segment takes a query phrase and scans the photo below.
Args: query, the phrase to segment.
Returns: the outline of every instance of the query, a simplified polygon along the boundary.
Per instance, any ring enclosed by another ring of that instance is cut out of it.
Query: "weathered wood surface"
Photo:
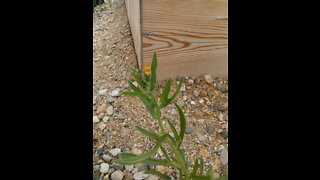
[[[125,0],[127,11],[128,17],[130,24],[131,31],[134,41],[135,50],[136,52],[139,66],[141,69],[141,50],[142,52],[141,43],[142,45],[141,38],[141,12],[140,8],[141,4],[140,5],[140,0]]]
[[[135,9],[131,5],[128,9],[128,16],[134,14],[141,14],[140,21],[141,27],[139,36],[133,33],[139,30],[132,30],[134,38],[135,44],[140,44],[141,48],[136,50],[139,61],[139,67],[148,66],[151,64],[152,56],[153,52],[157,52],[158,56],[158,80],[162,80],[169,77],[174,78],[183,75],[185,76],[210,74],[216,77],[227,77],[228,71],[228,0],[126,0],[126,4],[140,2],[140,7]],[[131,21],[136,21],[129,24],[138,24],[134,17],[129,17]],[[148,32],[152,32],[150,35]]]

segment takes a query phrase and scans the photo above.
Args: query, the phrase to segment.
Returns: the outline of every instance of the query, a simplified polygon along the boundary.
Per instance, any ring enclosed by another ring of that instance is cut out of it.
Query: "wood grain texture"
[[[142,64],[141,60],[142,60],[141,56],[142,52],[141,44],[142,46],[141,37],[141,19],[140,0],[125,0],[127,11],[129,21],[132,35],[133,37],[135,49],[137,56],[139,67],[140,69]]]
[[[174,78],[180,75],[199,75],[210,74],[214,76],[227,77],[227,73],[228,29],[228,20],[227,1],[223,0],[142,0],[142,52],[142,66],[148,66],[151,62],[153,52],[157,52],[159,65],[158,72],[158,80],[166,79],[168,77]],[[153,35],[147,35],[147,31],[151,31]]]

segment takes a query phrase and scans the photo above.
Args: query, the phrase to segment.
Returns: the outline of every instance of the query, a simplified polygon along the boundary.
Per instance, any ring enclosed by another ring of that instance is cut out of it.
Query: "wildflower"
[[[145,73],[148,77],[150,75],[150,71],[146,71]]]
[[[143,68],[147,71],[148,71],[152,68],[149,66],[147,66]]]

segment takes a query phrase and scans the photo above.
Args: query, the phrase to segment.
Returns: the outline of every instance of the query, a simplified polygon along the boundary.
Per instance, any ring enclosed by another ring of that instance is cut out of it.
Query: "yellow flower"
[[[145,70],[149,71],[151,69],[150,66],[148,66],[144,67]]]
[[[150,75],[150,71],[146,71],[145,73],[148,77]]]

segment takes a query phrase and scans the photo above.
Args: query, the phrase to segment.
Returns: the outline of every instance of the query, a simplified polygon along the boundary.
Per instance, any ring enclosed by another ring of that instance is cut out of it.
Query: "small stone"
[[[96,126],[102,131],[104,128],[105,130],[106,124],[102,122],[101,122]]]
[[[116,97],[120,95],[120,89],[118,88],[116,89],[111,92],[111,96]]]
[[[197,77],[193,75],[191,78],[192,80],[196,80],[197,78]]]
[[[113,163],[109,166],[115,169],[116,170],[124,170],[124,165],[118,164],[117,163]]]
[[[221,164],[225,166],[226,165],[228,164],[228,151],[224,150],[221,152],[220,158]]]
[[[108,163],[110,163],[112,159],[113,158],[108,155],[104,154],[102,157],[102,159]]]
[[[193,85],[194,84],[194,80],[190,79],[189,79],[187,83],[189,84],[187,85]]]
[[[186,101],[188,99],[187,96],[183,96],[183,100]]]
[[[124,176],[124,173],[122,171],[118,170],[114,172],[113,172],[111,176],[111,179],[114,180],[122,180]]]
[[[134,179],[135,180],[142,180],[148,177],[148,174],[144,174],[144,172],[137,172],[139,173],[135,173],[133,177]]]
[[[98,117],[97,116],[93,116],[93,123],[98,123],[100,121]]]
[[[144,180],[159,180],[159,177],[155,175],[151,174]]]
[[[195,101],[191,101],[190,104],[195,105],[196,104]]]
[[[182,85],[180,90],[181,92],[185,92],[186,90],[185,85]]]
[[[186,134],[191,134],[191,133],[193,130],[193,128],[191,127],[186,127]]]
[[[133,176],[132,173],[131,173],[127,171],[125,171],[124,174],[124,180],[133,180]]]
[[[205,128],[205,130],[209,133],[213,133],[215,129],[215,128],[210,125],[207,125]]]
[[[228,133],[224,132],[221,132],[220,134],[224,139],[228,139]]]
[[[198,77],[195,81],[195,84],[200,84],[201,81]]]
[[[136,166],[136,169],[137,167],[139,172],[148,170],[148,165],[147,164],[143,164],[139,166]]]
[[[135,147],[133,148],[132,148],[131,152],[132,150],[132,154],[139,155],[143,154],[141,153],[143,152],[139,149]]]
[[[196,120],[200,123],[203,123],[204,121],[204,119],[203,119]]]
[[[206,82],[210,84],[211,82],[212,84],[213,80],[211,76],[212,75],[205,75],[204,78]]]
[[[223,119],[224,115],[222,113],[218,115],[218,119],[221,121],[223,121]]]
[[[105,95],[107,91],[106,89],[102,89],[104,90],[99,90],[98,94],[101,95]]]
[[[103,160],[100,159],[95,163],[99,164],[103,163]]]
[[[198,97],[200,93],[198,92],[200,91],[194,90],[193,93],[194,96]]]
[[[99,180],[100,178],[100,172],[98,171],[96,172],[94,172],[93,176],[93,180]]]
[[[112,55],[112,51],[110,49],[107,53],[108,56]]]
[[[117,98],[116,97],[108,96],[106,99],[106,101],[110,103],[114,102]]]
[[[117,148],[113,148],[115,149],[110,150],[111,155],[113,156],[117,156],[121,151],[121,149]]]
[[[213,105],[213,108],[216,110],[221,111],[225,111],[227,108],[224,106],[220,104],[215,102]]]
[[[138,83],[136,81],[132,83],[134,86],[138,87]]]
[[[106,163],[101,163],[100,168],[100,172],[103,173],[107,173],[109,169],[109,165]]]
[[[99,119],[102,119],[104,117],[104,113],[100,113],[98,116]]]
[[[211,156],[209,152],[204,148],[201,148],[199,152],[199,155],[206,158],[210,158]]]
[[[109,168],[108,173],[108,174],[112,174],[115,170],[114,168]]]
[[[118,119],[122,119],[121,120],[125,119],[124,115],[123,114],[119,114],[115,117]]]
[[[104,123],[108,123],[107,122],[109,118],[108,116],[104,116],[102,120]]]
[[[102,105],[98,107],[96,113],[99,114],[107,112],[106,111],[107,104],[106,106],[106,104],[102,104]]]
[[[134,174],[138,172],[138,168],[134,168],[132,172]]]
[[[159,166],[156,166],[155,170],[160,172],[164,174],[170,175],[173,171],[173,170],[167,167],[161,165],[157,165]]]
[[[180,99],[178,101],[177,99],[177,104],[181,107],[185,106],[184,105],[184,101]]]
[[[109,180],[109,174],[106,174],[103,178],[103,180]]]
[[[95,165],[94,167],[94,171],[99,171],[101,166],[102,165]]]
[[[205,102],[203,101],[205,100],[201,99],[200,98],[199,103],[203,104]]]
[[[114,111],[113,106],[109,106],[106,110],[106,114],[110,116],[111,115],[112,115]]]
[[[129,171],[130,172],[134,169],[134,165],[125,165],[125,170]]]
[[[125,147],[127,148],[124,148],[123,152],[126,153],[130,153],[131,152],[129,147]]]
[[[198,135],[198,137],[200,141],[204,141],[206,138],[202,135]]]
[[[102,147],[98,149],[97,152],[97,153],[99,156],[103,154],[104,152],[104,147]]]
[[[148,165],[149,170],[154,170],[155,169],[155,165],[149,164]]]

